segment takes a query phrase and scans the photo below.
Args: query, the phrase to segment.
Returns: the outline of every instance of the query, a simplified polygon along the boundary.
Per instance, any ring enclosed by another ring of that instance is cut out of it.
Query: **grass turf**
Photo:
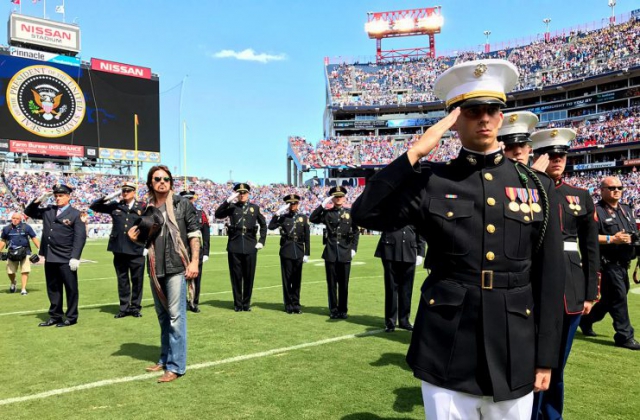
[[[288,315],[283,312],[277,237],[269,237],[266,248],[259,252],[252,312],[233,312],[225,250],[226,238],[212,237],[212,257],[204,266],[200,314],[188,313],[188,370],[186,376],[170,384],[156,384],[157,374],[145,374],[144,367],[155,362],[159,353],[159,331],[147,279],[144,287],[143,318],[113,319],[118,310],[116,282],[110,253],[106,252],[106,241],[88,241],[82,258],[96,262],[81,265],[79,277],[80,309],[78,325],[68,328],[38,328],[36,324],[47,318],[48,303],[42,267],[36,267],[30,277],[28,296],[8,293],[8,279],[0,292],[0,318],[4,329],[0,343],[3,385],[0,389],[0,419],[152,419],[197,418],[208,419],[424,419],[419,384],[403,361],[411,333],[401,330],[391,334],[383,333],[384,292],[380,260],[372,257],[378,237],[363,237],[351,272],[349,316],[347,321],[329,320],[320,237],[312,238],[312,262],[304,266],[302,292],[303,315]],[[585,339],[578,331],[566,372],[566,419],[635,419],[640,411],[640,402],[635,398],[640,362],[639,353],[614,347],[609,317],[594,326],[600,337]],[[640,294],[628,294],[632,321],[638,322]],[[420,268],[414,287],[414,314],[425,272]]]

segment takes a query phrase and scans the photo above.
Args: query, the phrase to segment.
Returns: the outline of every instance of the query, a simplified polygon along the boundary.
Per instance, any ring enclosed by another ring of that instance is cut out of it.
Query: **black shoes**
[[[413,326],[410,324],[401,324],[400,323],[399,328],[402,329],[409,331],[413,331]]]
[[[51,326],[56,325],[61,322],[60,320],[50,319],[46,321],[39,324],[38,326],[41,327],[47,327]]]
[[[15,293],[16,291],[16,286],[15,284],[11,284],[10,287],[9,292],[11,293]]]
[[[250,306],[243,306],[243,311],[250,312],[252,310]]]
[[[234,309],[235,312],[240,312],[242,311],[242,307],[235,306]]]
[[[55,326],[59,328],[71,326],[76,324],[78,322],[76,321],[72,321],[66,320],[64,322],[60,322]]]
[[[615,346],[632,350],[640,350],[640,343],[633,338],[631,338],[626,341],[622,343],[615,343]]]
[[[339,314],[337,313],[332,312],[331,314],[330,312],[329,318],[332,319],[339,319]]]
[[[114,318],[119,319],[119,318],[123,318],[129,315],[128,313],[124,312],[120,312],[114,316]]]
[[[189,305],[188,310],[194,313],[200,313],[201,311],[197,305]]]
[[[596,337],[597,335],[591,326],[583,326],[581,325],[580,327],[583,335],[589,337]]]
[[[134,311],[129,314],[133,317],[140,318],[142,317],[142,314],[138,311]]]
[[[386,334],[387,333],[390,333],[395,331],[395,327],[391,326],[387,326],[385,329]]]

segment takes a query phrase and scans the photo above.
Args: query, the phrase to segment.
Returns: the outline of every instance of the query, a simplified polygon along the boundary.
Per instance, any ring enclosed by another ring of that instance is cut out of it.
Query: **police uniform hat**
[[[154,206],[148,206],[145,210],[141,217],[136,220],[133,225],[138,227],[139,231],[139,234],[136,242],[146,246],[155,240],[161,232],[162,226],[164,223],[164,218],[160,210]]]
[[[533,144],[534,154],[540,154],[548,153],[555,154],[567,154],[570,147],[570,142],[576,138],[576,131],[568,128],[555,128],[551,129],[546,129],[538,131],[532,134],[531,137]]]
[[[248,184],[244,183],[237,183],[233,188],[233,190],[237,192],[248,192],[250,191],[250,187]]]
[[[191,199],[195,197],[196,195],[197,194],[193,191],[183,191],[179,193],[179,195],[188,199]]]
[[[451,109],[457,106],[464,108],[480,105],[497,105],[501,107],[506,107],[506,93],[511,91],[518,82],[519,73],[515,65],[506,60],[496,59],[485,59],[466,62],[453,66],[440,75],[435,81],[433,90],[436,96],[445,101],[446,109]]]
[[[59,183],[54,185],[52,189],[54,194],[65,194],[69,195],[74,190],[68,186],[64,184],[59,184]]]
[[[135,191],[137,188],[137,184],[133,182],[127,181],[122,184],[121,189],[130,189]]]
[[[288,204],[298,203],[301,199],[299,195],[294,194],[290,194],[283,197],[283,201]]]
[[[502,126],[498,133],[498,141],[502,141],[505,146],[508,145],[519,143],[531,142],[530,134],[533,130],[539,121],[538,117],[534,113],[527,111],[522,111],[503,114],[504,118]]]
[[[346,195],[348,191],[346,187],[342,186],[335,186],[337,187],[332,187],[329,191],[328,195],[330,196],[337,197],[342,197]]]

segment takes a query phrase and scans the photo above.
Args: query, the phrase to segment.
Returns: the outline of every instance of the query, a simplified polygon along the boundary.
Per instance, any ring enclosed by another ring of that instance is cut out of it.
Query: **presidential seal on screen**
[[[79,127],[83,120],[86,110],[86,104],[84,96],[78,84],[65,72],[57,68],[45,65],[36,65],[24,68],[17,72],[9,82],[6,94],[8,107],[13,117],[20,126],[32,133],[39,136],[53,138],[60,137],[70,134]]]

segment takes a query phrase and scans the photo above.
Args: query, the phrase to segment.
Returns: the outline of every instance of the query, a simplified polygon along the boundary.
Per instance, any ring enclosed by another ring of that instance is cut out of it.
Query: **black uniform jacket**
[[[117,201],[105,202],[103,198],[95,200],[89,208],[96,212],[110,214],[112,218],[112,229],[109,240],[107,250],[115,253],[119,253],[131,255],[138,255],[142,256],[144,247],[130,240],[127,233],[134,223],[144,211],[145,206],[136,200],[131,208],[123,201],[115,202]]]
[[[257,238],[258,224],[260,236],[259,243],[265,244],[267,233],[267,226],[266,221],[259,208],[256,204],[250,203],[237,203],[229,204],[226,200],[215,210],[215,217],[219,219],[229,217],[229,222],[227,251],[232,253],[251,254],[257,252],[255,248],[258,241]]]
[[[578,243],[580,252],[565,250],[565,310],[567,314],[577,314],[582,312],[584,301],[593,301],[597,299],[598,287],[599,252],[598,237],[598,230],[595,213],[595,206],[588,191],[560,182],[556,186],[556,191],[559,195],[561,209],[560,218],[564,243]]]
[[[542,220],[542,212],[512,210],[510,192],[506,187],[522,188],[516,165],[500,152],[482,155],[462,149],[458,158],[446,163],[428,163],[411,166],[405,153],[369,180],[363,193],[355,202],[352,210],[356,224],[373,230],[390,231],[412,223],[425,238],[428,245],[426,267],[432,270],[421,289],[421,297],[407,360],[416,377],[441,387],[477,395],[492,395],[496,402],[517,398],[532,392],[536,367],[551,368],[558,366],[563,312],[564,272],[562,242],[558,214],[559,204],[552,180],[540,174],[541,181],[550,201],[550,216],[543,245],[534,256]],[[527,176],[527,187],[540,195],[531,177]]]
[[[58,208],[56,205],[51,205],[41,208],[38,203],[32,201],[25,209],[25,214],[31,218],[43,220],[43,230],[39,255],[44,256],[46,261],[52,263],[67,263],[72,259],[76,259],[80,260],[82,251],[86,241],[86,228],[85,224],[81,219],[81,212],[69,205],[59,216],[56,216]]]
[[[374,256],[388,261],[395,261],[400,262],[415,263],[418,255],[424,257],[425,249],[425,242],[413,226],[408,225],[400,229],[393,231],[382,233],[377,247]]]
[[[209,221],[206,215],[202,210],[196,209],[196,214],[200,224],[203,244],[202,245],[202,249],[200,253],[200,261],[204,255],[209,256],[210,250],[210,226]]]
[[[357,251],[359,236],[359,231],[357,226],[353,221],[350,210],[343,207],[339,208],[334,207],[328,211],[321,206],[318,206],[311,214],[309,219],[312,223],[321,224],[325,224],[327,232],[325,248],[321,257],[326,261],[331,262],[341,262],[343,263],[352,261],[351,250]]]
[[[619,203],[617,212],[604,201],[600,200],[596,205],[596,209],[598,221],[598,233],[601,235],[608,235],[613,236],[617,233],[623,230],[628,233],[638,232],[633,215],[633,213],[629,206],[625,204]],[[623,244],[625,245],[612,244],[600,244],[600,255],[602,259],[611,262],[619,263],[623,265],[628,265],[630,261],[637,257],[634,246]]]
[[[284,258],[302,261],[303,257],[310,255],[310,228],[307,216],[302,214],[290,212],[284,215],[273,217],[268,226],[270,230],[280,229],[280,250],[279,255]]]

